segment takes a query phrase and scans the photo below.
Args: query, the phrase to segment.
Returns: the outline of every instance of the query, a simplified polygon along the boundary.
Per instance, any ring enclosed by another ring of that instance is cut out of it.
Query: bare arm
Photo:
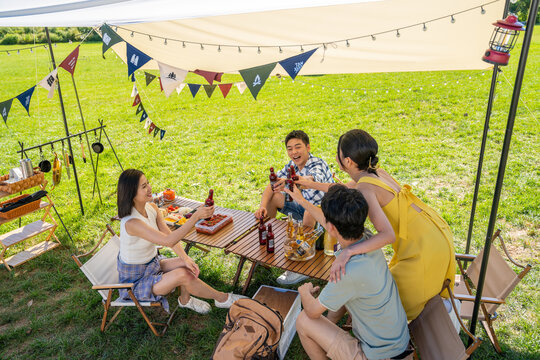
[[[319,286],[314,287],[312,283],[306,283],[301,286],[298,289],[300,295],[303,308],[308,317],[314,319],[318,318],[327,310],[313,295],[319,290]]]
[[[151,206],[156,210],[157,214],[156,220],[158,225],[159,231],[165,235],[167,235],[171,233],[171,231],[165,222],[163,216],[161,212],[155,203],[151,203]]]
[[[312,204],[303,198],[301,191],[294,185],[292,193],[289,189],[284,188],[284,191],[292,196],[293,199],[312,215],[315,220],[324,227],[326,227],[326,220],[320,208]]]
[[[335,184],[333,183],[325,183],[317,182],[313,181],[313,177],[310,176],[306,177],[301,176],[300,175],[299,180],[295,181],[295,184],[302,186],[307,189],[312,189],[327,192],[330,187],[331,186]]]

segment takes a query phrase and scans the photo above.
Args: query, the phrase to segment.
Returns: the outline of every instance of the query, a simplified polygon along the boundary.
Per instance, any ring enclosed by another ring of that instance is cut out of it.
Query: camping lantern
[[[510,57],[509,52],[514,46],[519,35],[519,31],[525,30],[522,23],[520,23],[515,15],[511,14],[503,20],[499,20],[493,24],[495,27],[490,42],[490,49],[487,50],[482,58],[483,61],[496,65],[507,65]]]

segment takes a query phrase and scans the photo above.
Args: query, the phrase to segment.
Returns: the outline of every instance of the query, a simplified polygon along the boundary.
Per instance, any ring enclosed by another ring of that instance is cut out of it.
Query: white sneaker
[[[230,308],[235,301],[243,298],[247,298],[247,296],[245,296],[237,294],[229,293],[228,296],[227,300],[223,302],[217,302],[219,301],[215,300],[215,306],[219,308]]]
[[[199,299],[192,296],[190,296],[190,300],[185,304],[180,303],[180,298],[178,298],[178,301],[179,307],[186,308],[190,309],[200,314],[206,314],[210,312],[211,308],[210,304],[204,301]]]
[[[277,283],[281,284],[282,285],[290,285],[298,283],[307,279],[308,279],[308,276],[288,271],[285,271],[283,274],[276,279]]]

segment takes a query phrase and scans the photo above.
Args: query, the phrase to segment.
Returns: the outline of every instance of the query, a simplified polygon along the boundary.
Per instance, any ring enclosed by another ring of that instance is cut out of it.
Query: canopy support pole
[[[529,50],[535,23],[538,12],[539,0],[531,0],[529,12],[517,72],[507,123],[505,135],[498,172],[486,237],[482,261],[477,288],[473,311],[470,324],[470,333],[475,334],[481,300],[490,252],[491,240],[497,218],[497,213],[504,177],[510,145],[522,84]],[[469,346],[473,341],[469,340]]]
[[[74,159],[72,147],[70,137],[65,110],[61,91],[60,82],[57,74],[57,79],[58,91],[60,103],[63,119],[65,131],[67,138],[68,146],[70,153],[72,159]],[[73,160],[72,166],[73,164],[73,169],[79,201],[81,211],[81,215],[85,216],[84,215],[84,209],[78,179],[75,163]],[[48,27],[45,27],[46,34],[50,52],[52,64],[53,64],[53,68],[56,68],[56,65],[52,46],[49,33]]]

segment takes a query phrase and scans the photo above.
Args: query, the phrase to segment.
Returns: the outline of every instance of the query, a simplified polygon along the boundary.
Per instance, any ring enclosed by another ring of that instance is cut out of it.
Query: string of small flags
[[[38,85],[48,91],[48,98],[52,98],[55,90],[58,79],[57,75],[58,71],[58,68],[62,68],[69,72],[73,77],[79,54],[79,50],[80,44],[60,63],[58,67],[53,70],[39,82],[13,98],[0,102],[0,113],[7,127],[7,121],[12,104],[14,99],[17,99],[27,112],[28,116],[30,116],[30,106],[33,94],[36,87]]]
[[[270,74],[278,64],[294,79],[308,60],[318,48],[314,48],[306,52],[279,61],[250,68],[238,70],[248,88],[255,100],[258,94],[266,82]],[[103,42],[102,50],[103,56],[108,49],[117,43],[126,42],[126,59],[128,67],[128,76],[133,76],[134,72],[153,59],[123,39],[107,24],[103,24],[100,28]],[[167,97],[182,84],[189,71],[184,69],[171,66],[154,59],[158,64],[160,75],[160,81],[162,89]],[[197,69],[191,72],[203,76],[209,83],[211,87],[204,87],[210,97],[214,90],[213,82],[216,81],[220,82],[222,73],[215,72]],[[190,89],[194,97],[200,87],[200,84],[191,84]],[[227,93],[233,85],[226,84],[222,84],[227,86],[219,88],[223,91],[228,87]]]
[[[131,96],[134,100],[132,104],[132,108],[133,107],[137,106],[136,115],[142,114],[138,122],[144,122],[144,129],[148,130],[148,134],[153,133],[154,138],[159,132],[161,141],[165,137],[166,130],[162,129],[155,124],[149,117],[147,112],[142,103],[140,95],[136,86],[135,80]],[[132,78],[134,81],[134,77]]]
[[[387,93],[394,92],[398,93],[410,91],[421,91],[428,88],[433,87],[446,86],[450,84],[466,84],[466,80],[471,80],[473,76],[484,76],[486,72],[482,72],[472,75],[467,75],[454,80],[446,80],[425,85],[412,86],[401,88],[381,88],[377,89],[369,88],[356,88],[333,86],[326,84],[313,83],[302,79],[292,79],[291,83],[299,83],[302,85],[308,85],[313,88],[318,87],[322,89],[327,89],[333,91],[340,91],[344,93],[350,92],[353,93],[367,94],[368,92],[379,93]],[[276,77],[280,80],[280,86],[287,78],[276,73]]]
[[[391,29],[379,32],[355,36],[343,39],[338,39],[326,42],[279,45],[252,45],[224,44],[197,42],[183,39],[164,37],[159,35],[136,31],[120,26],[115,26],[115,30],[121,29],[129,33],[132,38],[136,35],[147,37],[150,42],[156,39],[163,42],[164,46],[170,43],[180,43],[183,49],[189,45],[199,47],[201,51],[208,49],[214,49],[220,52],[224,48],[236,48],[241,54],[243,49],[257,49],[257,53],[261,54],[263,49],[272,50],[277,50],[281,54],[284,48],[299,48],[300,52],[304,52],[304,47],[323,47],[325,51],[328,46],[344,45],[348,47],[352,46],[355,40],[368,39],[375,41],[378,36],[389,34],[395,34],[396,37],[400,37],[403,30],[413,28],[421,28],[423,32],[428,30],[428,25],[433,22],[446,20],[454,24],[457,20],[458,15],[474,11],[479,11],[481,15],[486,14],[488,6],[494,4],[502,0],[494,0],[482,4],[446,15],[430,19],[405,26]]]

